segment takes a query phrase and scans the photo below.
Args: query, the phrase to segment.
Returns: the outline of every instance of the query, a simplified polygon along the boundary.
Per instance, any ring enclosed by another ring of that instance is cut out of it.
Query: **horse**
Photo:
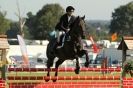
[[[76,59],[76,66],[75,73],[78,74],[79,74],[80,67],[79,65],[79,61],[78,59],[84,55],[86,55],[86,58],[85,67],[88,67],[89,65],[89,59],[88,54],[86,50],[80,49],[80,45],[79,41],[81,41],[82,37],[85,36],[85,22],[84,20],[85,16],[81,17],[78,16],[74,21],[72,26],[71,27],[70,32],[69,30],[70,41],[66,41],[64,42],[64,46],[61,48],[55,50],[55,53],[52,53],[53,47],[52,49],[53,44],[57,41],[56,39],[52,39],[47,46],[46,54],[48,59],[47,62],[47,68],[48,70],[47,77],[51,76],[50,75],[50,67],[53,65],[54,61],[54,60],[57,56],[58,60],[55,64],[55,76],[58,76],[58,67],[66,60],[72,60]],[[57,80],[53,80],[54,83]],[[45,80],[46,82],[50,80]]]

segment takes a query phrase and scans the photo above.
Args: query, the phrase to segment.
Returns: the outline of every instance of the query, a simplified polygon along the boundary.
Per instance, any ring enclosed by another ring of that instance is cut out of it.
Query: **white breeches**
[[[63,34],[66,34],[64,33],[66,32],[62,31],[57,30],[56,32],[57,42],[61,41],[60,40],[60,36]]]

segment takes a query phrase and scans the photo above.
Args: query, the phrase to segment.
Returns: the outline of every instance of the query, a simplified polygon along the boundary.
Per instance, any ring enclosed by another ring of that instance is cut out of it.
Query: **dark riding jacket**
[[[68,15],[67,14],[63,14],[65,15],[61,16],[59,23],[58,22],[55,28],[57,30],[66,32],[68,28],[69,29],[70,29],[73,22],[74,22],[75,18],[75,16],[71,16],[70,20],[68,22]]]

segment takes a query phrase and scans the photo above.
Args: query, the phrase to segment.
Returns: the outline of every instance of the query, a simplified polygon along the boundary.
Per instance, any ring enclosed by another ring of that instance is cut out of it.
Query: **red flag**
[[[98,53],[99,51],[99,50],[96,43],[94,41],[91,35],[90,37],[89,37],[92,43],[93,47],[93,51],[94,53]]]
[[[93,51],[94,53],[98,53],[99,50],[98,49],[96,44],[93,44]]]

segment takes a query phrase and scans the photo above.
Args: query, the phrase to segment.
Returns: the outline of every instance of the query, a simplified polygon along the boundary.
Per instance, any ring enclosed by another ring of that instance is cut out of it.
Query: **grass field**
[[[5,75],[9,76],[46,76],[46,72],[10,72]],[[80,72],[80,74],[78,74],[78,76],[102,76],[104,75],[100,72]],[[59,72],[58,76],[77,76],[77,74],[74,73],[76,72]],[[12,80],[11,82],[38,82],[38,79],[37,81],[33,80]],[[111,72],[113,73],[108,73],[103,76],[119,76],[120,74],[120,72]],[[59,80],[61,81],[57,80],[60,82],[64,82],[67,80]],[[54,72],[51,72],[51,76],[54,76]],[[75,82],[79,81],[83,81],[83,80],[78,80]],[[8,79],[7,83],[9,83],[10,82]],[[39,82],[41,81],[45,81],[43,80],[39,80]],[[76,81],[74,80],[69,80],[72,81]],[[85,80],[84,81],[88,81],[89,80]],[[92,79],[91,81],[93,81]],[[67,81],[68,83],[68,80]]]

